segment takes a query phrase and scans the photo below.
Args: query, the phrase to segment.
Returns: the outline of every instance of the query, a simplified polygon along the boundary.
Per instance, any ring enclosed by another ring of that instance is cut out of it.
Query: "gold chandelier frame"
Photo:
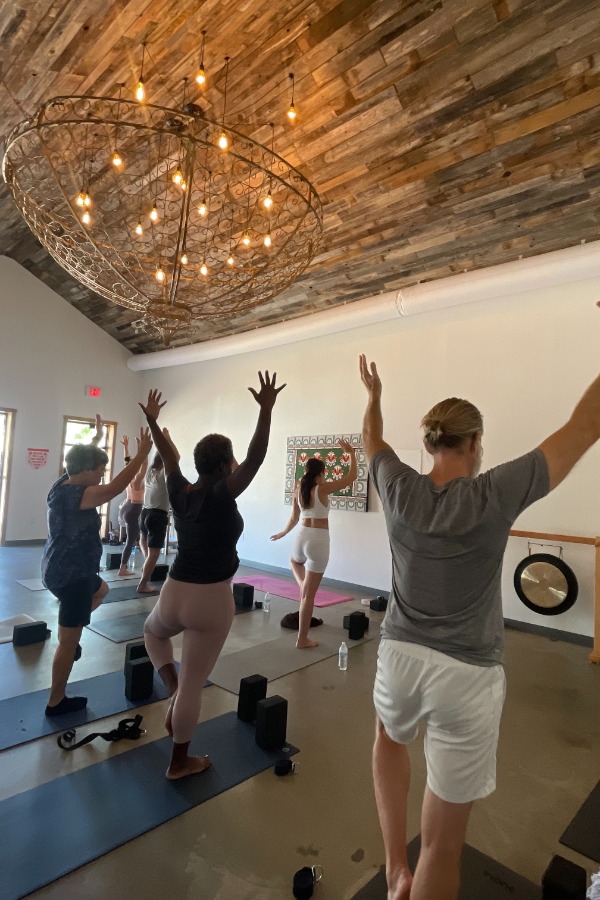
[[[174,334],[195,330],[203,320],[241,315],[277,296],[301,275],[314,257],[322,235],[322,212],[319,197],[310,182],[294,167],[268,147],[234,129],[206,118],[200,107],[189,103],[181,110],[114,97],[69,96],[51,99],[13,130],[8,138],[3,163],[3,176],[27,224],[55,260],[79,281],[115,304],[140,312],[140,326],[158,329],[167,345]]]

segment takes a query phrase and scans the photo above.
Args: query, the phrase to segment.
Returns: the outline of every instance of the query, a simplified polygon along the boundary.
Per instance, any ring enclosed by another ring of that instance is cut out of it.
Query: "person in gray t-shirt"
[[[433,456],[433,471],[423,476],[401,461],[382,435],[381,384],[375,364],[360,356],[360,372],[369,396],[363,424],[364,450],[384,512],[392,556],[392,592],[382,627],[374,694],[377,720],[373,760],[375,793],[385,848],[389,900],[456,900],[459,891],[460,859],[472,802],[494,791],[496,747],[505,687],[503,668],[503,621],[500,582],[503,556],[512,523],[525,508],[554,489],[600,436],[600,377],[589,387],[567,423],[530,453],[481,474],[483,421],[480,412],[468,401],[451,398],[435,405],[422,421],[425,449]],[[421,854],[413,879],[406,853],[406,812],[411,763],[405,745],[416,738],[419,724],[424,722],[427,781],[422,812]]]

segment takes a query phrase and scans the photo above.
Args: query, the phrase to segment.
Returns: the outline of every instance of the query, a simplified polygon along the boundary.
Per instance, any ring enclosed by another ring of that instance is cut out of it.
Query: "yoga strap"
[[[67,751],[71,751],[89,743],[99,737],[108,742],[116,742],[124,739],[135,740],[139,739],[141,735],[147,733],[140,727],[143,717],[137,714],[134,719],[124,719],[119,722],[117,728],[105,733],[92,733],[75,743],[76,730],[72,729],[67,731],[57,738],[57,743],[60,748]]]

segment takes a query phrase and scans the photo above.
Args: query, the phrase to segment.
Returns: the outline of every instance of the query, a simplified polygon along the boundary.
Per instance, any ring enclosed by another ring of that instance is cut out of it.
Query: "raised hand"
[[[126,456],[127,455],[129,447],[129,439],[127,435],[123,435],[122,440],[121,438],[121,443],[124,448]]]
[[[154,389],[149,391],[147,402],[145,406],[140,402],[139,405],[148,419],[149,418],[156,420],[158,417],[161,409],[166,405],[167,400],[161,403],[162,393],[156,389]]]
[[[248,389],[251,393],[259,405],[264,409],[272,409],[276,401],[277,396],[286,385],[284,384],[277,388],[275,384],[277,375],[275,372],[271,379],[267,369],[264,376],[259,370],[258,374],[260,383],[260,389],[258,392],[254,389],[250,387]]]
[[[359,358],[360,373],[362,381],[371,396],[380,398],[382,390],[381,381],[377,372],[376,366],[373,361],[370,365],[370,369],[365,355],[361,354]]]
[[[100,441],[103,435],[103,427],[102,420],[100,414],[96,414],[95,419],[95,432],[92,442],[96,444]]]
[[[348,442],[341,438],[337,440],[340,446],[346,453],[353,454],[355,453],[355,448]]]
[[[153,444],[149,429],[147,428],[140,428],[140,433],[139,438],[136,438],[138,449],[138,453],[142,453],[146,457],[149,453]]]

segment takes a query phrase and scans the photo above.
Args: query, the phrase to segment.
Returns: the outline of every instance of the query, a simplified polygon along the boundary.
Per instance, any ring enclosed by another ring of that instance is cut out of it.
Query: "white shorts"
[[[328,529],[305,526],[300,526],[297,531],[291,555],[292,560],[305,566],[306,570],[317,573],[324,573],[329,558],[330,538]]]
[[[374,703],[379,718],[389,738],[397,743],[406,744],[415,740],[421,720],[425,723],[424,747],[427,765],[427,785],[439,798],[452,803],[466,803],[491,794],[496,787],[496,752],[506,683],[503,666],[483,667],[467,664],[430,648],[406,642],[385,639],[380,642],[374,692]]]

